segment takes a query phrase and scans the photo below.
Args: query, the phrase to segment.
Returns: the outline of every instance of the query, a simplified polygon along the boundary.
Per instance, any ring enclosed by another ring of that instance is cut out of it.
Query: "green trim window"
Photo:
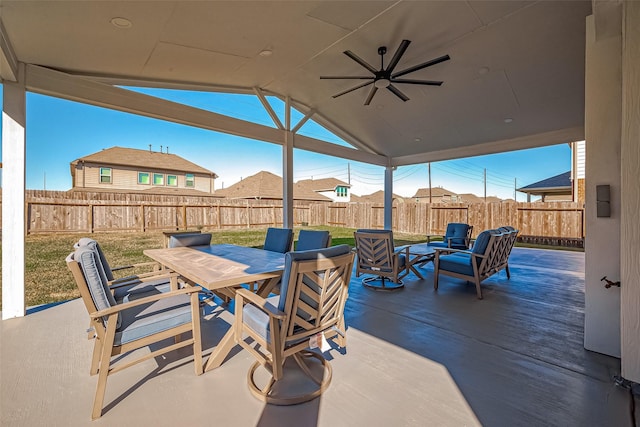
[[[337,186],[336,189],[336,195],[339,197],[347,197],[348,193],[348,191],[347,187],[343,186]]]
[[[195,178],[194,174],[186,174],[185,177],[186,178],[185,185],[187,187],[195,187]]]
[[[112,182],[112,170],[111,168],[101,167],[100,170],[100,183],[106,183],[111,184]]]
[[[138,172],[138,184],[143,185],[149,185],[150,183],[150,173],[146,172]]]
[[[153,185],[158,186],[164,186],[164,174],[156,173],[154,173],[153,176]]]
[[[178,179],[176,175],[167,175],[167,186],[172,186],[176,187],[178,184]]]

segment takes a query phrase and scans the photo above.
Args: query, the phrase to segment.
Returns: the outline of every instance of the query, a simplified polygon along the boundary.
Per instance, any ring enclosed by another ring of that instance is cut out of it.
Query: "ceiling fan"
[[[398,77],[441,63],[450,59],[449,55],[445,55],[431,60],[424,63],[413,66],[398,72],[393,72],[411,42],[412,41],[404,39],[401,43],[392,58],[386,69],[384,66],[384,55],[388,52],[385,46],[378,47],[378,53],[381,57],[381,66],[379,71],[349,50],[342,52],[374,75],[372,76],[320,76],[320,79],[340,79],[363,80],[369,80],[369,81],[334,95],[331,97],[336,98],[366,86],[373,84],[365,101],[364,105],[369,105],[378,89],[386,88],[387,89],[405,102],[410,99],[393,84],[412,84],[434,86],[439,86],[444,82],[440,81],[423,80],[403,79]]]

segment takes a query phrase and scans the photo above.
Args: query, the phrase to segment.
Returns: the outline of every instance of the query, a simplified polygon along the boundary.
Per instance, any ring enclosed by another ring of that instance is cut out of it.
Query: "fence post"
[[[187,212],[186,214],[187,208],[185,203],[182,207],[183,226],[184,230],[186,230],[188,229],[187,220]]]
[[[94,233],[94,229],[93,212],[93,206],[94,205],[90,204],[88,206],[88,217],[89,233],[92,234]]]
[[[141,224],[142,222],[141,231],[144,232],[145,232],[146,229],[145,224],[146,226],[145,219],[145,215],[144,204],[142,203],[141,202],[140,206]]]

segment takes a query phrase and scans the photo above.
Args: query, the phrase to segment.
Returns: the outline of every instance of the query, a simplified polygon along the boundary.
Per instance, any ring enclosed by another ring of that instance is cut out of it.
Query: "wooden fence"
[[[463,222],[474,226],[474,236],[486,229],[495,228],[506,225],[510,225],[519,229],[523,240],[545,243],[581,246],[585,235],[584,210],[578,203],[568,202],[529,203],[501,202],[497,203],[455,204],[400,203],[393,205],[393,229],[400,232],[423,234],[444,234],[447,224],[451,222]],[[310,225],[332,225],[353,228],[384,228],[384,210],[382,205],[361,203],[334,203],[329,205],[315,204],[310,206]]]
[[[278,200],[228,200],[211,197],[146,195],[134,194],[40,191],[27,191],[26,222],[27,233],[133,231],[200,229],[210,230],[258,228],[283,225],[282,202]],[[393,204],[393,229],[399,232],[422,234],[443,234],[449,222],[465,222],[474,226],[474,236],[483,230],[508,225],[518,228],[524,240],[528,238],[546,243],[580,246],[585,234],[584,210],[580,204],[570,202],[526,203],[431,204],[406,202]],[[359,203],[318,203],[308,204],[295,202],[294,207],[294,225],[326,225],[353,228],[384,228],[384,209],[381,204]]]

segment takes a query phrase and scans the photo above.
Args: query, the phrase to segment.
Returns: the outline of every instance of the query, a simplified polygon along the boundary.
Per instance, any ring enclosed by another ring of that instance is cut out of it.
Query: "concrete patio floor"
[[[474,285],[442,275],[438,292],[433,292],[433,264],[424,267],[425,281],[410,275],[405,280],[405,288],[395,292],[378,292],[362,287],[360,278],[353,276],[346,310],[348,345],[346,351],[333,349],[326,353],[333,367],[333,382],[321,397],[305,404],[286,407],[266,405],[251,396],[245,378],[253,359],[247,352],[236,349],[221,367],[196,377],[188,348],[127,369],[108,378],[103,418],[89,421],[97,377],[88,375],[93,341],[86,340],[87,314],[80,299],[34,311],[25,317],[1,322],[1,393],[0,426],[174,426],[474,426],[632,426],[629,392],[614,385],[612,377],[621,371],[618,359],[583,350],[584,296],[584,253],[515,248],[510,259],[511,280],[502,272],[484,281],[484,300],[476,300]],[[202,322],[205,358],[232,323],[233,316],[224,305],[208,311]]]

